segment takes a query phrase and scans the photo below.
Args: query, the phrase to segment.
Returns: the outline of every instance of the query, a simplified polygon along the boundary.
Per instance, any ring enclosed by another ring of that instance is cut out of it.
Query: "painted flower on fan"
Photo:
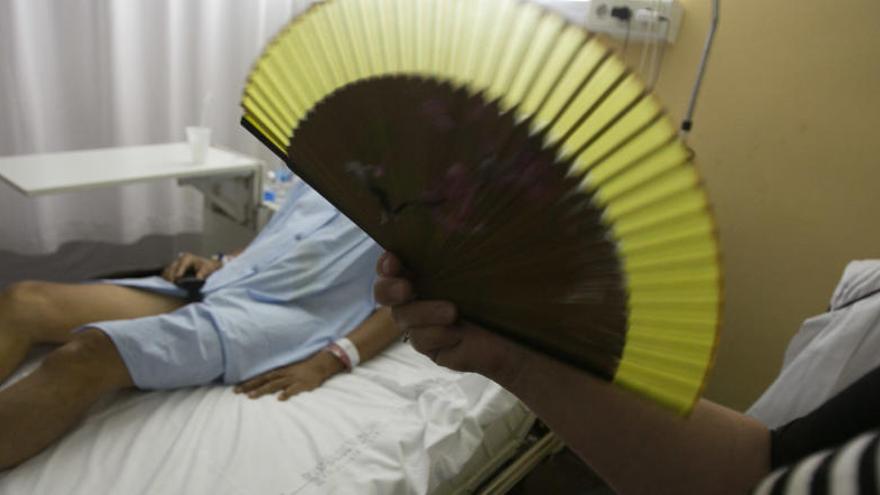
[[[347,172],[353,175],[358,179],[365,184],[369,184],[373,178],[380,178],[384,176],[384,167],[377,165],[363,164],[358,161],[351,161],[346,163],[345,168]]]
[[[425,192],[422,196],[422,202],[430,206],[434,220],[448,231],[461,231],[466,227],[473,213],[475,200],[481,183],[463,163],[456,162],[447,169],[445,174],[433,190]]]
[[[373,195],[380,204],[382,210],[380,222],[383,224],[389,221],[393,216],[395,211],[384,189],[375,183],[374,179],[382,178],[385,174],[384,166],[376,165],[364,164],[356,160],[345,163],[345,168],[346,172],[354,177],[357,182],[358,182]]]

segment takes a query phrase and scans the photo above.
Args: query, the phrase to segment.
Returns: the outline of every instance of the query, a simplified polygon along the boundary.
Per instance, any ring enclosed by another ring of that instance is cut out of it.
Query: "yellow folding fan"
[[[463,317],[686,414],[700,394],[716,345],[721,297],[719,258],[714,224],[698,174],[663,109],[619,58],[589,33],[532,3],[515,0],[333,0],[318,4],[293,20],[267,47],[253,69],[243,95],[243,125],[286,162],[288,166],[389,251],[397,253],[413,273],[420,298],[454,300]]]

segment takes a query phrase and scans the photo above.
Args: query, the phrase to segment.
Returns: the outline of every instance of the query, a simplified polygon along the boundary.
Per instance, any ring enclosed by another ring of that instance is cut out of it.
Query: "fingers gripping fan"
[[[420,298],[453,300],[464,317],[681,412],[688,412],[700,393],[713,356],[720,312],[720,269],[713,220],[689,154],[656,100],[612,53],[588,33],[533,4],[512,0],[335,0],[316,5],[291,22],[267,47],[252,71],[243,96],[243,124],[305,180],[387,249],[398,254],[413,274]]]

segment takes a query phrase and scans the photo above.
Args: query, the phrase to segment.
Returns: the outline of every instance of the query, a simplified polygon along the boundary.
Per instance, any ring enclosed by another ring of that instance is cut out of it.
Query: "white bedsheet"
[[[274,396],[250,400],[221,385],[164,392],[127,392],[96,406],[81,425],[54,446],[16,468],[0,474],[0,494],[178,494],[281,495],[325,493],[354,494],[428,493],[440,486],[446,489],[472,456],[487,449],[496,450],[507,439],[487,438],[486,430],[509,431],[528,421],[529,414],[514,397],[482,376],[452,372],[435,366],[408,346],[400,344],[349,374],[339,374],[316,390],[280,403]],[[498,423],[510,425],[499,430]]]

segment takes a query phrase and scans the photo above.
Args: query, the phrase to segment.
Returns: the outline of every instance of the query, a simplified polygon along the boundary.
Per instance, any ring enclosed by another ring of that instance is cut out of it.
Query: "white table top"
[[[163,144],[28,155],[0,157],[0,177],[21,192],[29,196],[168,178],[180,178],[223,175],[252,171],[262,165],[261,160],[239,153],[214,147],[209,148],[204,164],[192,164],[190,149],[188,143],[168,143]]]

